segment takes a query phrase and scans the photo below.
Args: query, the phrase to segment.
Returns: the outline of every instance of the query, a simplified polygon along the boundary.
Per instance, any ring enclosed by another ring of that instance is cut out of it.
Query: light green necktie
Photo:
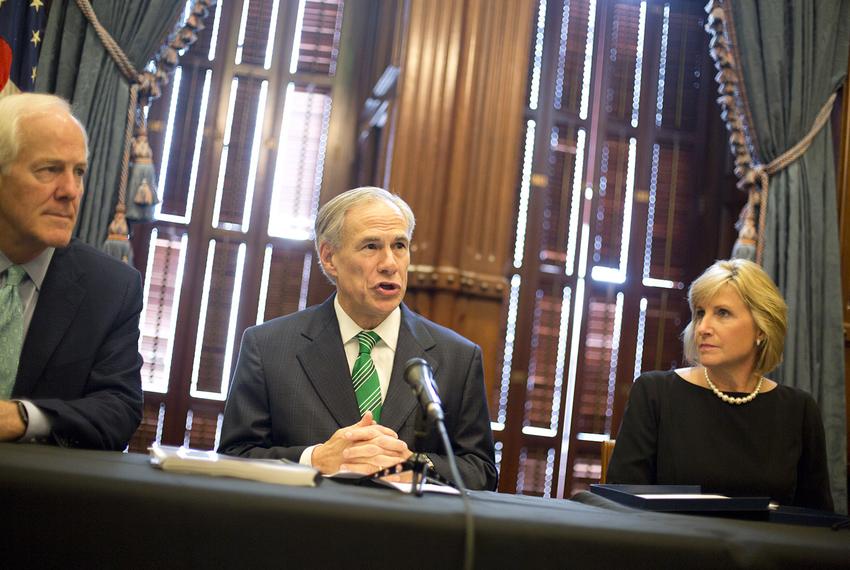
[[[23,339],[23,307],[18,286],[26,275],[24,268],[17,265],[8,267],[6,282],[0,290],[0,399],[8,399],[11,395],[15,382]]]
[[[372,349],[380,340],[380,336],[371,331],[362,331],[356,335],[359,342],[359,353],[352,370],[352,379],[361,417],[368,411],[372,412],[375,422],[380,422],[380,417],[382,405],[381,392],[377,371],[371,356]]]

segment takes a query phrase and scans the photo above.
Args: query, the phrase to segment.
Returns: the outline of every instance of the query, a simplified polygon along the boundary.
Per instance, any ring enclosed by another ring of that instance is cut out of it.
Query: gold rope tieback
[[[807,134],[796,144],[766,165],[756,165],[751,172],[753,177],[758,183],[760,189],[759,193],[760,211],[758,237],[756,253],[756,262],[762,264],[765,237],[766,215],[768,199],[769,181],[770,176],[784,169],[802,156],[806,152],[817,135],[829,120],[837,93],[832,93],[820,110]]]

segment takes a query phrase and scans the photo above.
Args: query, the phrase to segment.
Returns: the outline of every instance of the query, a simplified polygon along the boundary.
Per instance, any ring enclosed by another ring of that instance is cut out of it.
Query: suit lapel
[[[409,310],[403,303],[401,307],[402,314],[401,323],[391,377],[385,401],[382,410],[382,424],[398,432],[405,423],[407,419],[417,406],[417,402],[413,392],[404,379],[404,367],[408,360],[415,357],[423,358],[430,364],[435,375],[437,371],[437,362],[426,352],[434,347],[436,343],[424,325],[423,319]]]
[[[356,397],[351,386],[351,378],[333,305],[333,296],[318,308],[314,317],[301,334],[311,342],[296,355],[305,373],[328,410],[340,427],[352,425],[360,419]]]
[[[55,251],[40,291],[35,310],[22,349],[14,395],[27,395],[31,392],[37,380],[41,375],[55,350],[71,324],[85,296],[85,289],[81,283],[86,273],[78,264],[74,255],[74,242],[70,246]]]

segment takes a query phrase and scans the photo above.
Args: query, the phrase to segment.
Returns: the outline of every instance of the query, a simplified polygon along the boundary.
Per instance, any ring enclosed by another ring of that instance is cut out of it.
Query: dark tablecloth
[[[458,496],[428,495],[418,498],[387,489],[348,486],[326,480],[317,488],[291,487],[247,481],[163,472],[150,467],[146,455],[67,450],[41,446],[0,444],[0,500],[3,522],[0,534],[0,568],[13,561],[30,567],[147,568],[435,568],[443,570],[462,567],[464,539],[463,503]],[[471,495],[476,528],[475,559],[477,568],[734,568],[850,567],[850,531],[602,508],[570,501],[478,492]]]

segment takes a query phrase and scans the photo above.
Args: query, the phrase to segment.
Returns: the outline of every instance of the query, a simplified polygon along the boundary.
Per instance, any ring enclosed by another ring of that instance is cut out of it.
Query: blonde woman
[[[801,390],[780,385],[764,376],[781,363],[786,327],[786,305],[776,286],[758,265],[744,260],[717,261],[692,283],[688,296],[692,317],[683,334],[684,355],[693,367],[644,373],[634,383],[607,476],[609,483],[702,485],[702,491],[736,496],[769,496],[779,504],[833,510],[826,461],[824,431],[818,408],[811,396]]]

